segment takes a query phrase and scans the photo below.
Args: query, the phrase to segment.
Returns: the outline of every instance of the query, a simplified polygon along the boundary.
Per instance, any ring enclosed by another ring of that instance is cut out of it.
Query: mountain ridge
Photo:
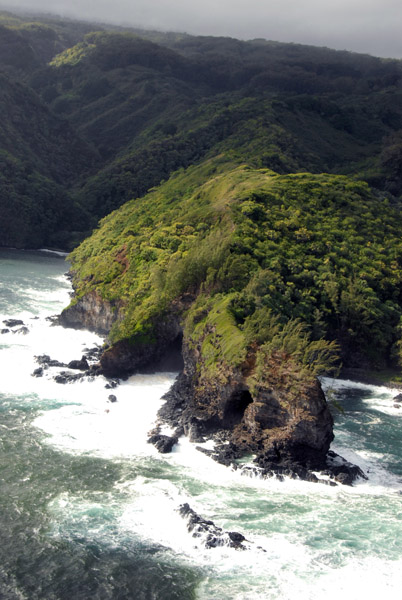
[[[325,171],[357,175],[378,189],[399,197],[400,174],[395,159],[401,146],[399,135],[402,125],[401,62],[322,48],[257,40],[246,42],[234,39],[168,34],[122,29],[87,23],[47,18],[42,21],[0,13],[0,66],[6,78],[24,85],[26,100],[48,112],[50,122],[72,129],[82,157],[79,161],[85,168],[77,168],[74,162],[76,151],[67,156],[72,140],[59,138],[62,153],[56,148],[51,157],[25,155],[34,170],[62,186],[75,217],[70,233],[57,224],[51,235],[29,240],[29,234],[19,236],[20,225],[16,222],[6,243],[19,247],[51,246],[69,250],[96,226],[97,220],[133,197],[140,197],[175,171],[226,151],[241,164],[244,160],[257,167],[268,167],[280,172]],[[23,105],[23,100],[2,98],[3,113],[9,114],[11,105]],[[9,140],[18,137],[11,118],[7,117]],[[17,151],[3,140],[2,148],[20,161]],[[23,134],[28,144],[32,136],[30,124],[26,123]],[[73,172],[73,179],[65,176],[57,181],[52,173]],[[7,184],[18,190],[19,185],[12,176]]]

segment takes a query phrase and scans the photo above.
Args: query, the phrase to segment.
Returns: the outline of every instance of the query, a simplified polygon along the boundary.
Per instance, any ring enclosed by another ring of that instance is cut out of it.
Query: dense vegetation
[[[256,40],[247,42],[226,38],[199,37],[122,29],[50,18],[32,18],[0,13],[0,33],[1,107],[0,148],[9,167],[1,174],[0,189],[1,207],[10,204],[0,243],[4,245],[71,248],[97,224],[97,220],[130,199],[141,196],[179,169],[223,153],[238,164],[270,168],[280,173],[302,172],[356,174],[376,188],[400,198],[400,164],[402,119],[401,62],[321,48]],[[48,204],[65,208],[56,218],[42,218]]]
[[[253,169],[248,166],[237,167],[220,157],[178,174],[143,198],[129,202],[101,222],[101,227],[72,253],[77,298],[95,289],[125,316],[115,324],[110,336],[112,343],[127,338],[133,343],[153,339],[155,326],[180,298],[190,296],[193,302],[185,314],[185,333],[195,343],[201,336],[205,365],[216,365],[221,360],[240,365],[245,361],[251,347],[267,352],[269,339],[285,327],[288,337],[276,337],[276,343],[293,345],[296,340],[338,340],[345,359],[360,365],[380,363],[397,351],[398,327],[402,314],[402,243],[400,237],[402,219],[398,209],[372,193],[367,184],[343,176],[301,174],[279,175],[265,169]],[[304,356],[314,356],[319,347],[307,345]]]
[[[379,365],[391,360],[399,353],[401,290],[400,271],[401,249],[402,62],[320,48],[256,40],[250,41],[129,30],[47,18],[38,20],[0,13],[0,211],[0,243],[5,246],[72,248],[103,218],[100,229],[73,252],[77,298],[92,290],[111,302],[124,318],[117,321],[111,333],[112,342],[153,340],[156,324],[176,306],[189,344],[201,345],[205,368],[215,369],[222,358],[226,364],[241,365],[253,358],[256,374],[279,351],[296,357],[301,371],[313,373],[332,361],[336,343],[347,363]]]

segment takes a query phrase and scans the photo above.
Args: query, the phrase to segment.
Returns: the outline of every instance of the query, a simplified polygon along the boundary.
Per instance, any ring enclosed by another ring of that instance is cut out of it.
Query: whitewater
[[[104,343],[95,333],[60,328],[50,318],[69,303],[71,290],[64,257],[46,252],[0,251],[0,537],[0,598],[7,600],[143,600],[207,600],[284,600],[353,599],[380,594],[388,600],[399,599],[402,582],[402,410],[394,407],[395,390],[339,380],[321,380],[330,401],[334,398],[344,411],[333,409],[335,424],[334,450],[363,469],[370,479],[349,486],[334,487],[294,480],[260,479],[218,465],[183,437],[170,455],[160,455],[147,439],[161,404],[177,373],[138,374],[110,390],[104,377],[87,378],[63,385],[53,380],[63,367],[45,369],[42,378],[31,375],[39,367],[35,357],[45,354],[65,364]],[[186,502],[200,515],[227,531],[241,532],[248,542],[244,552],[230,547],[205,548],[202,538],[193,538],[177,509]],[[4,320],[19,319],[28,330],[21,331],[21,326],[7,327]],[[110,402],[110,393],[116,395],[117,402]]]

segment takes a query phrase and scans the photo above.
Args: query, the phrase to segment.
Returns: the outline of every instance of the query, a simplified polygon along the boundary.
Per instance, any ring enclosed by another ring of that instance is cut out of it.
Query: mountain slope
[[[69,192],[69,188],[77,175],[85,173],[93,163],[94,157],[88,145],[76,136],[67,122],[52,114],[32,89],[22,83],[13,81],[5,75],[0,74],[0,102],[2,113],[0,124],[0,209],[2,217],[0,225],[0,237],[2,245],[21,247],[38,247],[46,245],[64,247],[69,243],[74,235],[72,231],[82,231],[83,225],[88,228],[88,221],[84,211],[79,208]]]
[[[15,208],[9,211],[9,228],[17,233],[21,225],[13,220],[21,203],[30,205],[28,212],[34,212],[38,195],[34,190],[30,201],[28,190],[40,188],[39,179],[45,177],[53,191],[49,197],[67,197],[73,216],[43,222],[42,234],[29,237],[29,226],[24,236],[1,239],[2,244],[37,246],[51,243],[71,248],[101,218],[130,199],[141,196],[177,170],[222,154],[239,164],[270,168],[280,173],[327,172],[356,175],[398,199],[401,195],[398,161],[402,123],[401,62],[320,48],[255,40],[248,42],[230,39],[133,31],[49,18],[35,20],[3,13],[0,22],[0,64],[4,91],[0,96],[3,117],[0,134],[0,150],[22,165],[3,172],[3,198],[10,187]],[[29,170],[37,174],[35,181],[24,176]],[[51,222],[51,235],[45,234]]]

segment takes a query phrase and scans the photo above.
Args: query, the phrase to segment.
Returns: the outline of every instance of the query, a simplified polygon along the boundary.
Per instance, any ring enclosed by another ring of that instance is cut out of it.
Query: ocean
[[[260,479],[218,465],[183,437],[170,455],[160,455],[147,441],[164,393],[169,389],[178,373],[137,374],[111,390],[103,377],[87,378],[63,385],[53,380],[63,367],[49,367],[40,378],[31,374],[40,366],[34,357],[46,354],[64,364],[103,344],[103,340],[93,333],[60,328],[50,318],[68,304],[71,287],[65,274],[69,267],[63,256],[43,251],[0,250],[0,573],[0,598],[6,600],[294,600],[351,600],[380,595],[387,600],[400,599],[402,580],[402,409],[394,408],[395,390],[339,380],[321,380],[330,401],[334,398],[343,410],[334,407],[335,429],[334,450],[366,471],[369,479],[359,481],[352,487],[323,485],[294,480]],[[184,503],[225,530],[240,532],[247,540],[245,551],[227,547],[205,548],[203,537],[193,538],[177,509]],[[8,319],[22,320],[20,325],[6,326]],[[108,400],[112,392],[118,401]]]

